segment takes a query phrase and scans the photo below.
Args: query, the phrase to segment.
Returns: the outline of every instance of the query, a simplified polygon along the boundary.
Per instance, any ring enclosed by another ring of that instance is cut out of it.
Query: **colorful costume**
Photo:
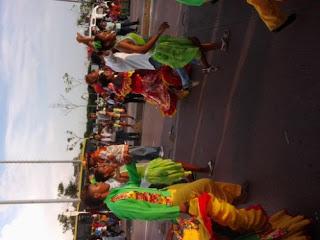
[[[109,161],[118,163],[119,164],[123,164],[124,162],[124,155],[128,154],[129,153],[129,149],[128,145],[124,144],[120,145],[115,145],[103,146],[97,149],[95,152],[91,153],[91,157],[97,159],[101,162],[105,162],[105,161],[109,162]]]
[[[128,184],[122,187],[111,190],[106,198],[104,202],[112,212],[120,218],[132,220],[174,220],[180,216],[180,212],[179,205],[186,202],[190,201],[190,213],[197,214],[195,205],[196,200],[191,200],[205,193],[214,196],[214,203],[208,203],[208,212],[210,217],[216,216],[220,218],[221,223],[227,226],[231,225],[236,226],[234,216],[236,216],[236,220],[240,222],[239,227],[244,228],[251,225],[249,214],[246,214],[246,211],[237,210],[227,202],[231,202],[240,195],[241,187],[238,185],[226,183],[217,183],[210,179],[203,179],[187,184],[177,184],[160,190],[148,188],[143,188],[139,187],[140,183],[140,179],[135,164],[132,163],[127,167],[129,175],[129,180]],[[261,223],[257,220],[254,226]]]
[[[247,0],[247,3],[253,6],[259,15],[259,16],[268,28],[271,31],[275,30],[284,24],[287,19],[288,16],[280,9],[279,2],[282,2],[282,0]],[[205,0],[175,0],[180,3],[191,6],[200,6],[207,2],[209,2]]]
[[[247,3],[253,6],[259,15],[261,19],[265,24],[268,28],[271,31],[275,30],[285,23],[285,20],[286,22],[288,16],[280,9],[279,2],[281,2],[281,0],[247,0]]]
[[[186,38],[182,37],[175,37],[166,35],[162,35],[158,40],[154,48],[150,51],[152,59],[161,64],[170,66],[172,68],[182,68],[188,64],[195,59],[200,59],[201,54],[199,48],[192,43],[191,41]],[[118,49],[118,43],[125,39],[131,41],[137,45],[144,45],[145,41],[142,37],[135,33],[131,33],[122,37],[118,37],[114,47],[116,49]]]
[[[195,46],[191,41],[186,38],[182,37],[174,37],[165,35],[160,37],[156,44],[156,45],[152,51],[152,58],[161,64],[170,66],[172,68],[182,68],[193,61],[195,59],[199,60],[201,55],[199,47]]]
[[[144,180],[151,184],[159,184],[170,185],[181,180],[189,175],[193,173],[190,171],[185,171],[181,163],[176,162],[172,161],[174,160],[168,159],[157,158],[149,162],[141,163],[136,164],[137,171],[140,177]],[[122,167],[120,170],[121,173],[128,171]],[[129,168],[133,166],[130,165],[126,165],[125,168]]]
[[[123,97],[130,93],[138,94],[143,95],[146,101],[150,103],[158,106],[163,115],[168,116],[172,116],[176,111],[178,96],[176,92],[181,90],[181,81],[179,77],[173,73],[172,69],[166,66],[162,66],[160,69],[154,70],[137,70],[134,72],[126,73],[122,73],[118,76],[122,79],[121,83],[121,87],[115,87],[116,93],[119,97]]]
[[[161,148],[159,147],[138,146],[130,147],[126,144],[121,144],[117,145],[111,145],[99,147],[97,150],[92,153],[91,154],[91,158],[96,159],[96,161],[101,163],[108,162],[113,162],[118,164],[119,165],[124,165],[125,161],[126,155],[130,155],[132,159],[132,161],[151,160],[158,157],[161,151]]]
[[[211,222],[207,222],[209,227],[207,228],[204,220],[198,217],[178,218],[177,224],[174,225],[174,232],[178,240],[224,240],[228,239],[241,240],[307,240],[311,239],[306,231],[312,221],[309,220],[300,215],[294,217],[289,215],[283,211],[279,211],[271,216],[268,221],[271,225],[271,227],[258,233],[245,233],[237,237],[230,238],[225,236],[217,230],[211,228]]]

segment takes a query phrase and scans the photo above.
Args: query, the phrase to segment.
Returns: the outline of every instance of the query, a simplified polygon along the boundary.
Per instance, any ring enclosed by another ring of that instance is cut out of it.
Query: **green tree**
[[[66,188],[65,187],[64,195],[69,197],[71,198],[75,198],[79,196],[77,196],[78,194],[78,188],[76,183],[72,181],[69,181],[69,182]]]
[[[60,182],[58,186],[58,196],[61,197],[64,193],[64,186],[62,182]]]
[[[74,182],[76,181],[69,181],[68,186],[67,184],[66,188],[62,182],[59,183],[58,188],[58,196],[61,197],[63,196],[71,198],[77,198],[78,196],[78,188],[76,183]]]
[[[61,226],[62,224],[63,233],[64,233],[70,230],[74,233],[75,231],[75,219],[77,219],[73,216],[67,216],[63,214],[59,214],[57,218],[60,223]]]

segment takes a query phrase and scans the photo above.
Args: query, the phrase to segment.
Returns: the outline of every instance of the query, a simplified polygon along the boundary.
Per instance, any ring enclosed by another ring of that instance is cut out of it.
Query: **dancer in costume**
[[[283,29],[290,24],[296,19],[296,14],[294,14],[288,15],[281,10],[280,5],[279,3],[284,1],[282,0],[247,0],[247,3],[253,6],[259,15],[262,21],[263,21],[270,31],[277,32]]]
[[[203,52],[207,52],[213,50],[226,50],[228,37],[224,36],[219,43],[203,43],[196,45],[189,39],[182,37],[175,37],[167,35],[162,36],[164,32],[170,26],[165,22],[160,25],[160,26],[157,34],[151,37],[147,42],[140,36],[132,33],[122,37],[117,38],[113,37],[113,48],[120,52],[131,53],[139,53],[144,54],[150,52],[152,59],[158,63],[169,66],[172,68],[177,69],[182,68],[195,60],[200,60],[200,58],[205,69],[211,68],[206,60],[204,55],[200,54]],[[112,41],[110,36],[108,41]]]
[[[296,19],[296,14],[288,15],[281,10],[280,6],[280,2],[283,2],[283,0],[246,0],[248,4],[252,5],[255,9],[261,19],[270,31],[277,32],[283,29],[290,24]],[[219,0],[212,0],[214,1],[206,0],[175,0],[180,3],[191,6],[200,6],[206,3],[215,3]]]
[[[95,38],[91,38],[83,36],[78,33],[77,38],[78,42],[86,44],[94,47],[95,43],[94,44],[95,39],[101,40],[100,47],[95,49],[101,50],[108,47],[120,52],[128,53],[149,54],[154,61],[159,64],[167,65],[175,69],[180,69],[196,60],[201,60],[205,71],[209,71],[215,69],[209,65],[205,57],[205,53],[212,50],[227,50],[228,34],[226,33],[221,40],[221,42],[215,43],[206,43],[194,44],[194,42],[189,39],[181,37],[175,37],[167,35],[161,36],[164,32],[169,27],[168,23],[164,22],[160,26],[157,34],[153,36],[147,41],[137,34],[131,33],[125,36],[116,36],[116,32],[106,32],[97,34]]]
[[[180,97],[182,97],[182,90],[181,81],[178,75],[173,72],[172,69],[166,66],[163,66],[156,70],[137,70],[133,72],[129,73],[120,73],[116,76],[122,79],[122,83],[120,87],[115,86],[112,82],[109,86],[117,95],[117,96],[122,98],[131,93],[135,94],[139,94],[143,96],[146,101],[151,104],[158,106],[161,113],[165,116],[173,116],[176,111],[177,102]]]
[[[219,183],[209,179],[201,179],[191,183],[179,184],[173,185],[160,190],[139,187],[141,179],[137,172],[135,163],[131,162],[128,168],[129,182],[124,186],[119,188],[115,188],[109,191],[109,185],[105,183],[98,183],[85,186],[82,195],[83,200],[88,204],[99,204],[102,200],[112,212],[118,217],[122,219],[137,220],[175,220],[182,213],[187,213],[193,210],[193,207],[187,207],[194,205],[192,199],[199,196],[204,193],[213,195],[217,202],[214,208],[218,208],[221,215],[232,216],[234,218],[227,218],[221,217],[221,222],[226,225],[232,225],[235,221],[235,216],[240,228],[248,230],[264,228],[266,223],[266,217],[261,209],[243,210],[236,209],[231,203],[237,198],[241,196],[241,185],[226,183]]]
[[[176,223],[169,229],[166,240],[172,240],[173,236],[180,240],[265,240],[307,240],[311,239],[308,233],[308,229],[311,224],[310,220],[301,215],[293,216],[290,215],[284,211],[280,211],[272,215],[268,219],[268,224],[264,224],[265,228],[260,228],[255,222],[260,219],[251,218],[252,222],[248,222],[243,226],[243,222],[234,215],[235,211],[230,211],[226,214],[221,211],[224,208],[222,204],[210,194],[204,194],[199,197],[192,200],[191,202],[189,213],[191,215],[178,218]],[[262,208],[259,206],[254,206],[245,210],[246,212],[257,213],[254,209]],[[233,219],[226,226],[224,219]],[[243,209],[240,209],[238,213],[242,214]],[[212,222],[215,223],[212,228]],[[252,224],[252,227],[247,227]]]
[[[90,162],[91,168],[99,163],[105,163],[105,162],[117,164],[119,166],[123,165],[129,161],[151,160],[158,157],[163,155],[163,151],[162,147],[150,147],[140,146],[130,147],[126,144],[122,144],[118,145],[103,146],[97,149],[97,150],[90,154]]]
[[[108,90],[115,93],[119,99],[124,98],[129,94],[137,94],[142,95],[147,102],[158,106],[163,115],[168,116],[172,116],[176,111],[176,107],[178,99],[183,96],[181,80],[177,74],[175,74],[173,70],[167,66],[162,66],[158,69],[152,70],[136,70],[133,72],[121,72],[119,73],[113,72],[108,68],[100,71],[96,70],[86,75],[86,82],[92,86],[98,83],[101,74],[107,76],[109,82],[107,86]],[[186,70],[190,70],[187,66]]]
[[[183,162],[178,162],[168,159],[157,158],[149,162],[139,163],[136,164],[138,173],[141,178],[147,182],[151,184],[157,184],[170,185],[188,177],[194,172],[206,173],[210,173],[210,169],[207,167],[201,167],[191,164]],[[116,166],[105,164],[103,165],[99,165],[93,170],[96,181],[101,182],[106,181],[111,178],[121,183],[127,183],[129,179],[128,172],[125,166],[121,167],[120,169]]]

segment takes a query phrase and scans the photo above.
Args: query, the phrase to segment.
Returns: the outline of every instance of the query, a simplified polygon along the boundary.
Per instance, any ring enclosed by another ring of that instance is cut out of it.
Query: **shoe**
[[[186,97],[190,94],[190,89],[186,88],[185,88],[181,90],[176,93],[176,94],[178,98],[178,99],[182,99]]]
[[[225,30],[221,39],[221,46],[220,50],[223,51],[227,51],[229,47],[230,35],[230,33],[227,29],[226,32]]]
[[[198,86],[200,83],[199,81],[192,81],[191,86],[191,88]]]
[[[160,150],[158,156],[159,154],[159,157],[163,158],[164,156],[164,150],[163,146],[160,146]]]
[[[217,3],[219,0],[211,0],[210,3],[213,4]]]
[[[294,13],[290,15],[289,15],[287,19],[282,25],[277,28],[271,31],[274,32],[279,32],[285,28],[296,20],[296,14]]]
[[[213,176],[215,164],[215,161],[213,160],[211,160],[207,163],[210,171],[209,172],[209,176]]]
[[[215,66],[210,66],[206,68],[201,69],[203,70],[201,71],[205,74],[212,73],[210,72],[215,72],[219,70],[219,67]]]

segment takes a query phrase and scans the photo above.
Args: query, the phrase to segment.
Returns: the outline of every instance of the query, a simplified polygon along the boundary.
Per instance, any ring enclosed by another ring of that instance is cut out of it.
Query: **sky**
[[[86,104],[80,97],[87,90],[85,85],[76,88],[69,93],[65,93],[62,77],[66,72],[78,79],[82,79],[87,69],[85,48],[75,41],[77,29],[76,22],[78,15],[78,8],[69,3],[58,2],[51,0],[0,0],[0,7],[0,160],[70,160],[80,152],[78,147],[72,152],[67,152],[66,129],[83,136],[86,120],[84,108],[77,109],[66,115],[60,110],[49,106],[60,101],[61,93],[73,103]],[[72,179],[73,171],[71,164],[40,164],[6,165],[0,164],[0,200],[48,198],[57,198],[57,186],[60,181],[66,183]],[[57,215],[65,210],[69,206],[64,204],[53,204],[49,205],[38,205],[0,206],[0,240],[32,239],[37,240],[67,240],[72,239],[71,233],[62,234],[62,229],[57,220]]]

